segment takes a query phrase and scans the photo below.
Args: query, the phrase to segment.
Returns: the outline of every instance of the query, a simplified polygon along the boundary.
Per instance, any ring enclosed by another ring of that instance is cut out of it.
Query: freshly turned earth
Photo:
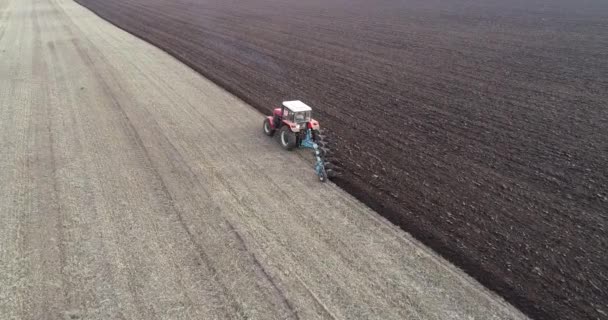
[[[344,175],[335,182],[436,250],[533,317],[547,319],[608,319],[608,241],[607,237],[608,189],[608,2],[601,0],[514,1],[360,0],[261,0],[239,1],[211,0],[76,0],[104,18],[163,49],[266,113],[284,99],[300,99],[312,106],[322,125],[329,131]]]

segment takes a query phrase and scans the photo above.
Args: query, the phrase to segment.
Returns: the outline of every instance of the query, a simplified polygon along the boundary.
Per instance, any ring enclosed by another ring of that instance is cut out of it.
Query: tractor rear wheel
[[[292,132],[288,126],[283,126],[280,130],[280,141],[282,146],[287,150],[292,150],[295,148],[296,144],[296,137],[295,133]]]

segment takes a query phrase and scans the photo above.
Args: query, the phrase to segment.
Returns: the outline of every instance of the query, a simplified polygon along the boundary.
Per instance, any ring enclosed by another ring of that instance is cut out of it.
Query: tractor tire
[[[266,120],[265,118],[263,126],[263,130],[266,135],[271,137],[274,135],[275,131],[274,127],[273,129],[270,122],[267,118]]]
[[[290,151],[294,149],[296,145],[296,137],[295,133],[292,132],[288,126],[283,126],[280,130],[280,142],[283,148]]]

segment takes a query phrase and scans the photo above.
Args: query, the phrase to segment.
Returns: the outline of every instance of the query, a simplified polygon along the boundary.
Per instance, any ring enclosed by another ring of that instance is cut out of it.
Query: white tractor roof
[[[284,101],[283,104],[286,107],[290,110],[294,112],[310,111],[313,110],[309,106],[298,100],[294,100],[296,101]]]

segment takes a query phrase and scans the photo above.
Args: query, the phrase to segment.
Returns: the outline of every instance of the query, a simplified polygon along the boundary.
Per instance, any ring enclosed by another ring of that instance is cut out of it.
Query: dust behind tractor
[[[336,175],[330,164],[327,160],[329,151],[325,136],[321,131],[319,122],[312,118],[312,108],[299,100],[283,102],[281,107],[273,109],[273,114],[265,118],[263,126],[264,133],[269,136],[274,136],[278,130],[279,140],[283,148],[290,151],[296,148],[309,148],[314,150],[316,159],[315,170],[321,182],[323,182]]]

